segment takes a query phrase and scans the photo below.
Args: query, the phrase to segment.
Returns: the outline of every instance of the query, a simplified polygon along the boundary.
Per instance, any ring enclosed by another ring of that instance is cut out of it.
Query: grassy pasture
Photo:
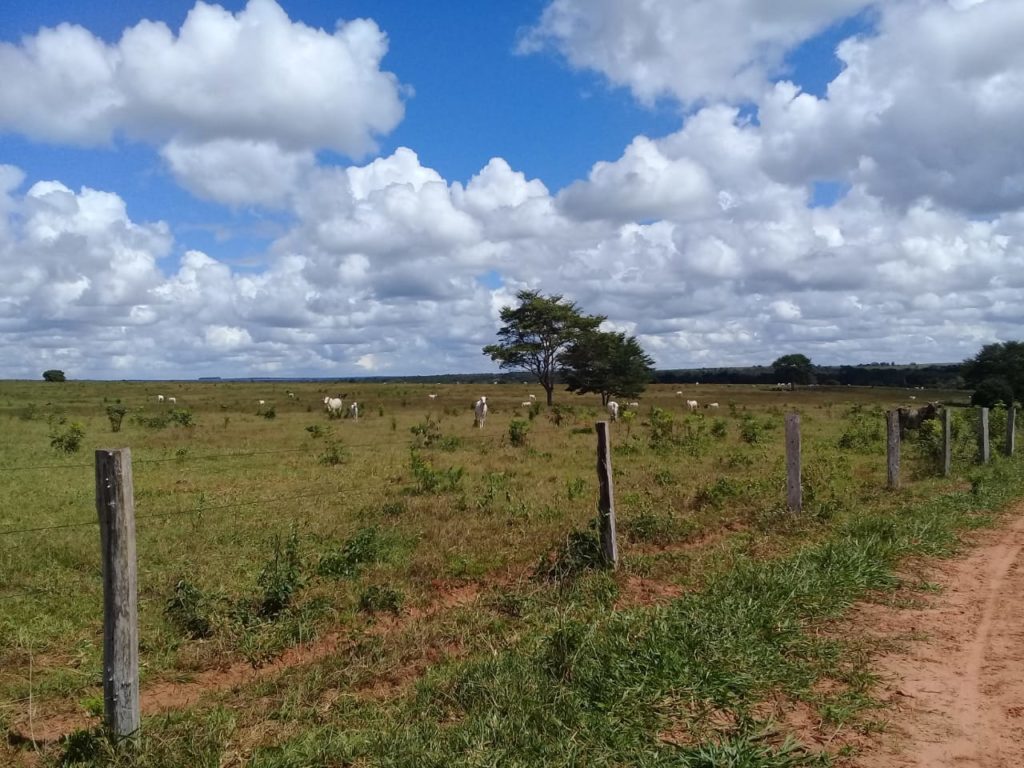
[[[139,559],[143,689],[242,662],[265,665],[286,650],[338,631],[350,632],[354,643],[345,653],[288,671],[239,692],[211,692],[216,706],[161,718],[146,728],[167,734],[175,752],[149,752],[142,764],[220,764],[226,751],[238,750],[237,764],[319,764],[303,734],[316,732],[341,755],[374,755],[373,742],[343,743],[321,731],[372,722],[383,732],[402,732],[412,755],[416,737],[400,718],[421,717],[422,677],[445,691],[451,667],[493,657],[496,667],[459,675],[487,674],[514,687],[521,644],[546,643],[556,669],[565,669],[592,627],[603,627],[611,644],[634,623],[657,635],[648,603],[683,593],[735,589],[750,563],[770,562],[806,548],[871,515],[882,515],[963,489],[974,445],[966,419],[962,425],[954,479],[935,478],[929,438],[904,446],[904,490],[886,493],[882,411],[916,396],[966,403],[964,393],[823,387],[781,393],[748,386],[652,387],[635,416],[613,425],[613,455],[623,569],[550,585],[530,578],[538,561],[593,519],[597,494],[593,422],[604,417],[597,398],[559,394],[557,413],[521,405],[539,387],[357,384],[1,382],[0,392],[0,712],[5,728],[23,725],[30,691],[36,716],[94,710],[100,698],[101,592],[91,449],[129,445],[133,452]],[[796,409],[802,414],[806,508],[799,520],[784,511],[783,413]],[[573,764],[571,756],[526,743],[503,764]],[[327,419],[321,400],[342,393],[362,404],[359,421]],[[473,708],[466,688],[431,702],[429,719],[445,722],[437,707]],[[64,453],[51,445],[78,423],[84,432],[79,452]],[[490,412],[484,429],[473,428],[472,402],[487,394]],[[112,434],[106,408],[127,408],[120,432]],[[605,756],[587,752],[594,765],[633,752],[613,744]],[[683,408],[687,398],[721,406],[689,415]],[[827,706],[856,709],[853,695]],[[176,397],[177,404],[157,403],[156,394]]]

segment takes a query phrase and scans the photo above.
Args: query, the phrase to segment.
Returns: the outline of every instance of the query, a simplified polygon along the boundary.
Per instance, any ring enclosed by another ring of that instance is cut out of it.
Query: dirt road
[[[893,704],[889,729],[876,743],[866,747],[852,764],[861,768],[1024,768],[1024,541],[1024,503],[1012,511],[1011,524],[980,534],[964,557],[941,564],[932,579],[944,587],[921,610],[872,607],[864,613],[874,633],[894,637],[912,637],[904,652],[882,656],[879,667],[885,681],[883,693]]]

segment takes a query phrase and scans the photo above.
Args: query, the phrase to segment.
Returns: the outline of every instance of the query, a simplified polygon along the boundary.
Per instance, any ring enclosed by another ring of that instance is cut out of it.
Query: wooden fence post
[[[979,438],[979,443],[980,459],[981,463],[986,464],[990,461],[990,447],[989,424],[989,409],[982,407],[980,411]]]
[[[96,450],[95,457],[96,502],[100,526],[104,599],[104,633],[103,678],[105,724],[115,737],[128,737],[140,728],[137,577],[134,500],[130,448],[109,450]]]
[[[1004,452],[1007,457],[1013,457],[1015,448],[1015,426],[1016,408],[1012,406],[1007,409],[1007,419],[1006,436]]]
[[[892,410],[887,413],[887,488],[896,490],[900,487],[899,471],[900,467],[900,427],[898,410]]]
[[[618,564],[618,555],[611,458],[608,422],[602,421],[595,424],[598,439],[597,450],[597,472],[600,486],[599,509],[599,525],[601,550],[604,563],[614,569]]]
[[[800,417],[798,413],[790,413],[785,416],[785,434],[787,473],[787,506],[791,511],[798,512],[802,510],[801,459],[801,444]]]
[[[948,478],[951,474],[952,452],[952,413],[949,407],[943,408],[943,476]]]

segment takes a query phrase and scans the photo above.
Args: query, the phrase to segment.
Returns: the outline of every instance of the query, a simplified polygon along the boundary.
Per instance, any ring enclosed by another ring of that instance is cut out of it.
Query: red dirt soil
[[[1018,504],[1012,512],[1012,524],[979,535],[963,558],[937,565],[937,575],[930,577],[944,588],[921,609],[865,608],[853,623],[866,623],[872,632],[883,637],[914,637],[905,651],[884,655],[878,663],[885,682],[882,694],[892,705],[888,732],[869,745],[862,745],[862,754],[850,764],[861,768],[1014,768],[1024,765],[1024,535],[1024,504]]]

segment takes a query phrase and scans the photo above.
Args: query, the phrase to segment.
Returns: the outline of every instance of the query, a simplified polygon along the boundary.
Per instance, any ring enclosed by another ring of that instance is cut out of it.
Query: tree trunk
[[[548,407],[552,406],[553,402],[553,394],[554,384],[545,384],[544,386],[546,393],[546,400]]]

